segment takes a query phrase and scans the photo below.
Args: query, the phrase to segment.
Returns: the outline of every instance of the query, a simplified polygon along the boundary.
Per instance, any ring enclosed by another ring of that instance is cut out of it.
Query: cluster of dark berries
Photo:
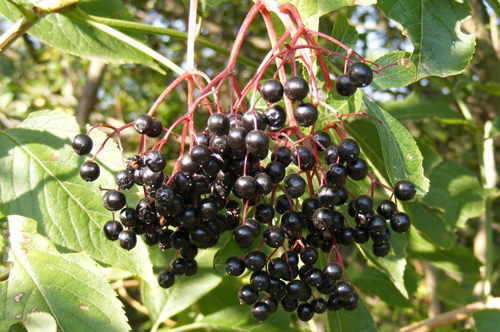
[[[179,158],[170,177],[164,172],[168,161],[161,150],[162,144],[128,158],[125,169],[116,174],[117,189],[106,190],[101,201],[107,210],[119,212],[119,220],[108,221],[104,226],[104,234],[110,241],[118,240],[123,249],[132,250],[137,242],[137,235],[143,235],[145,244],[159,246],[161,250],[176,249],[175,259],[157,278],[163,288],[171,287],[179,275],[191,276],[197,272],[196,256],[199,250],[215,246],[224,232],[232,231],[232,238],[239,247],[250,250],[244,257],[229,257],[225,264],[226,273],[238,277],[247,270],[251,271],[250,284],[242,287],[238,295],[241,304],[252,305],[252,315],[261,322],[278,309],[279,303],[288,312],[296,311],[299,319],[306,321],[328,310],[352,310],[357,307],[358,297],[345,275],[338,247],[373,240],[373,254],[382,257],[390,252],[388,219],[393,232],[402,233],[410,228],[410,217],[397,210],[397,200],[411,200],[415,194],[415,187],[410,181],[402,180],[392,189],[375,181],[369,172],[367,161],[360,157],[360,145],[339,131],[338,145],[333,145],[328,126],[305,135],[298,126],[309,127],[315,125],[318,118],[317,106],[304,101],[309,93],[309,83],[301,77],[292,77],[284,84],[274,79],[264,81],[259,90],[268,107],[263,111],[251,109],[241,115],[236,111],[210,114],[203,132],[190,134],[190,150]],[[373,75],[370,68],[362,62],[350,66],[348,74],[338,78],[336,88],[340,95],[348,95],[371,82]],[[160,137],[164,130],[160,121],[148,115],[140,115],[134,119],[133,126],[137,133],[153,138]],[[371,181],[369,195],[353,196],[346,188],[346,180],[362,181],[368,176]],[[99,167],[93,157],[79,168],[84,181],[95,181],[99,176]],[[73,150],[81,156],[92,151],[92,141],[88,135],[77,135],[73,142]],[[143,187],[144,197],[133,207],[128,206],[123,191],[131,189],[135,185]],[[376,183],[393,192],[393,196],[379,203],[375,213],[372,197]],[[278,103],[285,98],[296,105],[289,113]],[[328,263],[322,267],[318,262],[318,249],[326,254]],[[345,205],[353,222],[348,220],[340,208]],[[273,251],[267,256],[261,249],[265,245]],[[261,299],[260,292],[268,294]]]

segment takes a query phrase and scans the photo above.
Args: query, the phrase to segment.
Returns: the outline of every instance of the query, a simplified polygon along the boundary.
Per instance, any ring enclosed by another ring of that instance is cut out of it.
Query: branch
[[[474,312],[488,308],[495,309],[500,309],[500,298],[489,297],[486,301],[487,302],[481,301],[469,304],[464,307],[438,315],[436,317],[419,322],[409,325],[400,329],[399,332],[428,332],[440,327],[452,324],[469,318]]]
[[[34,21],[30,21],[23,17],[20,19],[0,36],[0,54],[7,48],[18,38],[26,33],[34,24],[38,22],[39,18]]]
[[[80,126],[85,126],[88,122],[90,114],[97,100],[97,92],[102,80],[106,67],[104,63],[93,59],[90,63],[87,73],[87,81],[83,91],[80,96],[78,104],[76,108],[75,113],[77,121]]]

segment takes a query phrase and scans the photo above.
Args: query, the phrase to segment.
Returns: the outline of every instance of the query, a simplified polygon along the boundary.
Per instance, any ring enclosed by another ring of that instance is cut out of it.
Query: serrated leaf
[[[357,277],[353,279],[353,283],[363,291],[368,294],[377,296],[386,303],[394,306],[403,307],[411,307],[411,302],[402,295],[394,285],[390,279],[385,274],[374,268],[367,268],[360,273]]]
[[[415,91],[401,101],[383,102],[379,103],[382,107],[399,121],[403,121],[408,120],[413,121],[417,121],[425,119],[434,119],[438,118],[442,119],[463,120],[463,117],[451,109],[445,99],[441,98],[437,100],[431,99],[428,96],[422,97]]]
[[[428,262],[441,269],[452,272],[477,278],[480,278],[479,269],[482,265],[481,263],[470,250],[458,243],[453,244],[453,246],[447,249],[438,248],[415,232],[411,232],[411,240],[407,249],[408,253],[413,256]]]
[[[439,1],[429,0],[379,0],[377,4],[384,12],[386,16],[400,23],[403,27],[403,34],[409,37],[414,47],[414,51],[411,59],[416,65],[418,80],[432,75],[444,77],[461,73],[468,65],[474,53],[475,39],[473,35],[467,35],[460,31],[460,23],[470,15],[470,9],[467,2],[460,2],[452,0],[443,0]]]
[[[98,266],[90,257],[83,253],[61,254],[56,250],[54,244],[36,232],[37,225],[35,221],[21,216],[11,216],[0,220],[2,233],[10,249],[9,253],[12,258],[13,266],[8,280],[1,283],[5,296],[1,301],[9,303],[1,313],[3,317],[0,321],[1,330],[6,330],[9,326],[25,319],[27,314],[34,311],[48,312],[55,318],[61,331],[84,331],[95,330],[118,331],[128,331],[129,327],[121,303]]]
[[[446,222],[443,217],[443,210],[429,206],[419,201],[410,203],[400,202],[403,206],[405,211],[409,216],[413,225],[424,237],[435,245],[441,248],[448,248],[453,245],[457,238],[456,234],[446,227]]]
[[[348,22],[345,16],[339,14],[336,18],[334,24],[331,36],[342,43],[346,46],[352,49],[355,47],[359,36],[357,30],[352,26]],[[343,54],[347,53],[344,49],[334,43],[333,45],[332,51]]]
[[[334,312],[328,310],[327,314],[328,320],[328,330],[332,332],[377,332],[378,330],[372,317],[369,311],[364,303],[360,297],[358,306],[355,310],[351,311],[341,310]]]
[[[384,69],[379,73],[374,75],[373,82],[370,84],[374,87],[384,89],[384,88],[399,87],[405,87],[416,81],[416,69],[414,63],[409,58],[410,54],[402,51],[397,51],[386,54],[374,62],[383,67],[396,63],[396,65]]]
[[[286,0],[277,0],[281,3],[289,2],[293,4],[298,10],[305,25],[310,29],[314,30],[318,30],[319,22],[319,18],[324,15],[343,7],[348,6],[354,5],[355,0],[338,0],[334,1],[330,0],[294,0],[290,1]]]
[[[385,163],[391,185],[394,186],[397,181],[405,179],[413,182],[417,190],[416,197],[417,199],[425,196],[429,189],[429,180],[424,175],[422,165],[422,156],[413,138],[406,128],[388,113],[379,107],[365,96],[363,99],[367,108],[367,113],[381,121],[376,127],[379,133]]]
[[[493,332],[497,331],[500,324],[500,310],[496,309],[487,309],[479,311],[473,313],[472,316],[474,320],[475,326],[477,332]]]
[[[299,331],[298,329],[290,327],[290,315],[282,310],[278,310],[275,314],[271,315],[264,323],[260,323],[251,316],[250,309],[249,307],[230,307],[207,316],[197,322],[167,330],[170,332],[193,331],[193,330],[200,331],[234,332],[263,331],[264,328],[266,332]]]
[[[2,149],[0,155],[0,212],[6,215],[17,214],[40,221],[38,227],[39,233],[49,237],[62,252],[87,252],[94,260],[126,270],[147,280],[153,280],[152,270],[145,245],[139,240],[137,247],[130,251],[123,250],[118,243],[107,240],[102,230],[104,223],[111,218],[111,213],[102,207],[99,185],[108,188],[116,186],[115,173],[122,169],[121,155],[115,143],[109,142],[96,159],[101,167],[101,175],[97,181],[90,183],[83,181],[79,175],[79,167],[88,158],[84,156],[76,156],[71,147],[72,138],[81,132],[74,118],[58,112],[43,111],[34,113],[16,129],[0,132],[0,145]],[[94,141],[94,153],[98,149],[106,135],[96,129],[91,135]]]
[[[326,103],[334,108],[338,112],[341,114],[347,114],[359,112],[361,108],[362,104],[363,94],[359,89],[353,95],[346,97],[340,95],[333,89],[329,91],[326,99]],[[337,119],[337,115],[333,114],[327,110],[325,113],[325,117],[330,121]]]
[[[409,296],[404,283],[404,273],[406,265],[407,264],[405,251],[408,243],[408,239],[406,235],[397,234],[393,234],[390,241],[391,249],[392,247],[391,253],[385,257],[381,258],[376,256],[372,253],[371,244],[358,245],[358,247],[365,258],[371,262],[378,270],[387,275],[397,289],[401,293],[403,297],[408,298]]]
[[[484,202],[484,195],[483,188],[479,182],[475,174],[462,165],[454,161],[450,161],[435,168],[431,174],[430,179],[433,184],[423,201],[430,206],[434,206],[444,209],[443,217],[446,222],[449,229],[452,230],[463,227],[466,221],[471,218],[479,217],[482,211]]]
[[[120,64],[128,63],[145,64],[159,71],[159,68],[152,58],[139,51],[120,40],[109,35],[95,28],[85,24],[71,20],[61,14],[54,13],[45,16],[27,32],[28,33],[48,44],[65,52],[88,59],[95,60],[99,60],[107,63]],[[131,14],[127,10],[125,6],[118,0],[107,1],[89,0],[83,0],[78,3],[77,7],[88,13],[110,18],[121,17],[125,19],[131,18]],[[20,12],[11,4],[4,0],[0,0],[0,13],[12,22],[14,22],[21,18]],[[145,41],[144,37],[140,34],[127,31],[127,35],[141,41]]]
[[[160,287],[155,283],[145,284],[142,289],[144,294],[152,300],[158,294],[164,299],[163,303],[160,303],[160,307],[157,307],[157,317],[154,321],[152,332],[156,331],[162,322],[189,307],[203,296],[219,285],[222,281],[222,274],[216,274],[212,266],[215,249],[209,249],[200,253],[196,258],[198,265],[198,272],[194,276],[186,277],[175,277],[178,278],[172,287],[166,290]],[[154,300],[156,307],[160,301]],[[148,304],[152,301],[148,299]]]
[[[50,314],[43,312],[33,312],[28,314],[24,323],[25,327],[28,332],[57,332],[57,325],[54,319]]]

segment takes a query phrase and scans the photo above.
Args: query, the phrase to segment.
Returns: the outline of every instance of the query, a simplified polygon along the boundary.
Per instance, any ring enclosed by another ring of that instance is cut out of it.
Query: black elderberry
[[[124,194],[122,192],[114,190],[108,190],[103,197],[102,202],[104,207],[108,210],[113,211],[117,211],[121,209],[125,206],[126,202],[126,198]]]
[[[348,300],[352,297],[354,293],[354,289],[351,283],[350,283],[346,281],[339,281],[335,286],[334,288],[334,292],[336,297],[341,300]]]
[[[388,243],[373,243],[372,247],[372,251],[375,256],[380,257],[384,257],[388,255],[390,251],[390,244]]]
[[[281,300],[281,304],[284,310],[288,312],[293,312],[297,309],[298,305],[298,301],[287,296],[286,296]]]
[[[210,134],[206,133],[200,133],[195,136],[195,144],[197,145],[202,144],[208,146],[209,146],[210,141],[212,136]]]
[[[293,163],[298,166],[300,167],[300,169],[304,171],[308,171],[312,169],[314,167],[315,163],[315,159],[314,155],[310,149],[302,145],[298,145],[300,146],[297,146],[291,150],[291,158]],[[299,166],[299,162],[300,162],[300,166]]]
[[[149,115],[145,114],[141,114],[136,117],[133,122],[133,126],[137,133],[147,135],[153,128],[153,120]]]
[[[172,241],[172,247],[178,250],[180,250],[187,247],[190,243],[190,239],[188,233],[182,230],[178,230],[173,233],[171,237]]]
[[[272,152],[271,157],[271,161],[278,161],[282,163],[284,167],[287,167],[291,162],[291,153],[290,149],[284,146],[280,146]]]
[[[255,237],[257,237],[259,236],[261,231],[261,227],[257,220],[250,218],[249,218],[244,221],[244,223],[245,225],[251,228],[253,232]]]
[[[345,301],[341,301],[341,304],[344,309],[348,311],[351,311],[356,309],[358,305],[359,299],[357,294],[355,292],[352,297],[349,299]]]
[[[233,238],[237,245],[242,248],[247,248],[251,246],[255,238],[255,236],[253,230],[249,226],[245,225],[240,225],[233,230]]]
[[[137,237],[135,233],[133,231],[129,230],[123,230],[123,231],[119,233],[118,237],[119,243],[121,247],[127,250],[131,250],[132,249],[136,246],[137,242]]]
[[[328,229],[332,226],[334,219],[334,215],[332,211],[330,209],[326,208],[318,208],[314,213],[312,217],[312,221],[314,225],[314,227],[321,231],[324,231]]]
[[[289,266],[285,259],[281,258],[277,257],[279,258],[273,258],[268,264],[268,271],[271,277],[280,278],[287,274],[288,270],[289,270]]]
[[[218,136],[223,135],[228,133],[229,127],[229,121],[227,117],[223,114],[219,113],[215,113],[211,115],[210,116],[207,121],[207,126],[210,132],[211,133]]]
[[[125,170],[121,170],[123,171],[118,172],[116,177],[117,185],[121,188],[119,189],[127,190],[131,188],[134,184],[134,175]]]
[[[368,229],[363,229],[359,227],[359,225],[354,228],[354,238],[356,243],[361,244],[366,243],[370,238],[370,234]]]
[[[162,271],[158,276],[158,281],[159,285],[163,288],[168,288],[172,287],[175,282],[175,275],[171,272],[173,271]]]
[[[306,98],[309,92],[309,87],[307,82],[301,77],[296,76],[289,79],[285,84],[284,88],[284,92],[288,99],[289,99],[293,102],[302,100]]]
[[[315,287],[319,287],[324,281],[324,275],[322,271],[317,268],[313,268],[306,272],[306,273],[305,277],[306,281],[310,286]]]
[[[187,266],[186,271],[184,275],[187,276],[192,276],[196,274],[198,270],[198,265],[196,260],[192,259],[193,260],[187,260]]]
[[[198,253],[198,249],[195,245],[191,244],[181,250],[180,252],[181,256],[187,260],[187,261],[192,260],[196,257]]]
[[[251,312],[252,316],[257,320],[261,322],[267,319],[270,315],[271,314],[270,309],[268,304],[262,301],[260,301],[255,303],[252,307]]]
[[[91,138],[87,135],[83,134],[79,134],[74,137],[74,138],[72,142],[72,147],[75,153],[79,155],[85,155],[90,153],[93,147],[93,142]]]
[[[367,195],[358,195],[354,200],[354,206],[355,212],[361,214],[365,214],[370,213],[373,207],[373,202],[371,198]]]
[[[386,219],[390,219],[392,216],[396,211],[396,207],[395,203],[389,200],[384,200],[378,205],[377,210],[378,214],[382,216]]]
[[[304,194],[306,187],[306,183],[304,179],[300,176],[296,174],[290,174],[285,178],[284,183],[284,190],[287,195],[291,198],[296,198],[300,197]]]
[[[131,208],[125,208],[121,210],[120,215],[120,222],[126,227],[134,227],[138,222],[139,221],[137,213],[135,209]]]
[[[300,280],[292,280],[287,284],[286,289],[287,294],[290,298],[294,299],[298,299],[302,298],[306,293],[307,295],[307,286]]]
[[[260,91],[262,98],[266,101],[270,103],[275,103],[279,101],[283,98],[284,89],[283,86],[279,80],[274,79],[270,79],[265,82],[261,85]]]
[[[286,122],[287,117],[286,112],[281,106],[277,105],[274,105],[265,110],[265,116],[269,125],[275,127],[279,127],[283,126]]]
[[[269,247],[274,248],[278,248],[282,246],[285,240],[285,234],[282,229],[276,226],[268,226],[265,230],[263,234],[263,238],[265,242]]]
[[[305,247],[300,253],[300,258],[303,263],[307,265],[312,265],[317,261],[318,257],[318,253],[316,249],[311,247]]]
[[[241,259],[237,257],[233,256],[228,258],[225,263],[225,269],[226,273],[232,276],[239,276],[244,273],[245,269],[245,262]]]
[[[151,131],[146,135],[151,138],[156,138],[161,136],[163,132],[163,126],[160,120],[156,118],[152,117],[153,123]]]
[[[85,181],[90,182],[94,181],[99,177],[100,173],[100,168],[98,164],[92,161],[87,161],[81,165],[80,170],[79,170],[81,178]]]
[[[254,177],[256,185],[255,195],[266,195],[270,193],[271,193],[273,184],[271,177],[268,174],[264,173],[260,173]]]
[[[259,292],[267,289],[269,284],[269,276],[267,272],[261,270],[253,272],[250,278],[250,286],[255,290]]]
[[[297,315],[300,320],[305,322],[310,320],[312,319],[314,315],[314,311],[313,307],[310,303],[306,302],[299,304],[298,308],[297,309]]]
[[[242,176],[237,179],[237,180],[234,186],[234,191],[235,189],[236,193],[242,197],[249,197],[255,194],[256,186],[256,184],[254,178],[250,176]]]
[[[257,301],[258,297],[258,292],[253,289],[250,285],[245,285],[240,288],[240,289],[238,293],[238,297],[239,299],[240,305],[250,305]]]
[[[207,146],[203,145],[195,145],[190,152],[192,162],[200,166],[206,165],[210,160],[211,154],[211,153]]]
[[[246,147],[246,143],[245,140],[248,133],[248,130],[243,127],[236,127],[231,129],[230,130],[227,137],[227,139],[228,145],[233,149],[237,150],[238,151],[244,151]]]
[[[353,83],[349,77],[348,75],[341,75],[336,79],[335,84],[335,89],[339,95],[343,96],[348,97],[352,95],[356,92],[357,88]]]
[[[254,130],[265,130],[267,126],[267,121],[265,116],[261,111],[253,110],[254,111],[249,111],[243,114],[242,119],[242,127],[249,131]]]
[[[216,216],[219,209],[217,204],[215,200],[211,198],[204,198],[199,201],[197,207],[199,212],[199,216],[204,219],[210,219],[215,217]]]
[[[318,198],[312,197],[310,197],[305,199],[302,203],[302,213],[307,217],[311,219],[315,211],[321,207],[321,203]]]
[[[159,172],[163,171],[166,165],[167,159],[166,161],[166,156],[161,151],[157,150],[152,150],[148,152],[147,151],[145,158],[145,162],[148,167],[154,172]]]
[[[337,151],[337,146],[331,145],[325,151],[323,155],[323,159],[327,165],[330,165],[334,163],[340,163],[343,161],[339,161],[339,159]]]
[[[370,67],[366,63],[359,62],[351,65],[348,71],[348,75],[350,80],[354,86],[359,87],[364,87],[368,85],[372,82],[373,77],[373,73]]]
[[[178,257],[173,260],[170,265],[171,270],[174,274],[175,275],[184,275],[187,269],[187,262],[184,258],[180,257]]]
[[[335,294],[332,294],[328,296],[327,301],[327,306],[328,310],[333,311],[338,311],[342,309],[343,307],[340,300],[339,299]]]
[[[323,269],[323,273],[325,277],[329,280],[334,281],[340,280],[343,274],[343,270],[341,266],[337,263],[336,262],[332,262],[326,264]]]
[[[119,221],[113,220],[110,221],[106,222],[103,228],[106,238],[112,241],[116,241],[119,237],[119,235],[123,230],[123,228]]]
[[[411,222],[409,217],[406,213],[400,212],[393,214],[390,219],[390,222],[392,230],[398,233],[405,233],[411,226]]]
[[[316,147],[318,151],[324,151],[330,147],[331,145],[331,139],[330,135],[326,132],[322,131],[315,131],[313,135],[315,142]]]
[[[317,196],[323,206],[327,207],[331,209],[337,204],[339,199],[338,190],[332,185],[323,185],[318,189]]]
[[[206,226],[202,224],[192,227],[189,231],[189,240],[194,244],[198,246],[203,246],[207,244],[210,239],[210,232],[207,226]]]
[[[397,182],[394,188],[394,193],[397,199],[401,200],[402,201],[406,201],[410,200],[414,197],[416,193],[416,189],[414,184],[410,181],[406,180],[402,180]]]
[[[320,314],[324,313],[327,309],[327,303],[325,299],[321,298],[316,298],[311,301],[311,304],[314,312],[318,314]]]
[[[359,158],[347,164],[347,175],[352,179],[356,181],[359,181],[365,179],[368,173],[368,166],[367,162],[363,159]]]
[[[270,309],[270,314],[272,314],[276,312],[278,308],[278,301],[275,299],[269,296],[267,296],[261,301],[268,305]]]
[[[286,172],[285,166],[280,162],[278,161],[271,161],[266,167],[266,173],[270,176],[272,183],[277,184],[281,182],[284,179]]]
[[[319,115],[318,116],[318,111],[316,107],[312,104],[308,103],[304,103],[296,106],[294,110],[294,116],[296,121],[298,125],[305,127],[309,127],[316,123],[317,120]]]
[[[337,147],[337,151],[340,158],[348,162],[352,162],[359,158],[360,150],[358,143],[352,139],[348,138],[346,138],[339,143]]]
[[[334,164],[330,164],[327,170],[326,175],[327,181],[328,183],[333,185],[339,187],[343,185],[345,181],[347,176],[347,172],[346,167],[342,164],[336,163],[332,163]]]
[[[355,242],[354,235],[354,229],[350,227],[343,227],[338,234],[338,238],[337,239],[339,243],[345,246],[348,246],[354,243]]]
[[[264,131],[258,130],[252,130],[247,134],[245,139],[246,149],[251,153],[259,157],[259,159],[263,159],[267,156],[269,148],[269,141],[268,137]]]
[[[285,232],[286,233],[291,235],[297,233],[302,227],[302,219],[300,215],[296,212],[292,211],[287,211],[282,214],[282,216],[280,222],[281,227]]]

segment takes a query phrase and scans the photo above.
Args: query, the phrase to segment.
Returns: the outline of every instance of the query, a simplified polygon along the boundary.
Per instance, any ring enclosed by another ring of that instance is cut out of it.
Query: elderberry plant
[[[118,128],[100,125],[74,138],[72,146],[78,155],[88,155],[94,146],[90,134],[95,128],[106,127],[112,130],[98,151],[79,168],[84,181],[96,181],[100,174],[98,159],[99,152],[110,138],[116,137],[121,147],[120,132],[134,129],[141,137],[137,153],[124,161],[123,169],[116,174],[116,189],[103,189],[102,206],[111,212],[112,218],[103,225],[103,232],[109,241],[117,241],[124,250],[133,250],[140,235],[147,245],[175,251],[175,257],[158,276],[158,284],[164,288],[172,287],[180,276],[190,277],[198,272],[196,257],[199,251],[217,245],[225,231],[232,234],[231,240],[246,254],[227,257],[223,266],[227,274],[238,277],[249,273],[249,283],[242,286],[237,295],[241,305],[250,305],[253,318],[263,322],[281,306],[286,312],[295,312],[300,320],[307,321],[326,311],[355,310],[360,299],[345,273],[341,247],[371,242],[374,256],[385,257],[391,252],[390,240],[393,233],[405,233],[412,226],[409,216],[398,209],[398,201],[413,200],[417,189],[409,179],[401,179],[392,187],[380,182],[370,170],[359,145],[346,130],[345,119],[362,115],[381,125],[380,120],[364,112],[340,113],[321,97],[320,80],[327,91],[335,90],[338,95],[348,97],[371,84],[373,79],[395,63],[384,66],[365,60],[354,51],[328,35],[306,28],[296,8],[290,4],[279,4],[273,1],[258,1],[250,10],[235,41],[226,69],[211,79],[201,71],[191,68],[172,82],[147,113],[138,115],[133,121]],[[240,87],[235,78],[234,63],[248,27],[259,12],[264,19],[273,47],[245,86]],[[158,105],[185,80],[189,97],[186,114],[165,127],[154,115]],[[171,172],[167,171],[168,160],[164,152],[168,140],[179,140],[180,152]],[[205,128],[195,128],[194,115],[205,106],[210,113]],[[137,202],[128,202],[123,192],[135,186],[142,187],[143,197]],[[276,35],[269,12],[279,17],[285,29],[282,35]],[[364,193],[353,193],[348,187],[350,181],[369,183]],[[331,58],[344,59],[343,71],[331,73]],[[347,56],[318,45],[320,41],[334,44],[346,50]],[[335,114],[338,119],[320,126],[318,121],[327,112]],[[376,187],[386,192],[386,199],[374,201]],[[221,98],[222,84],[229,85],[230,98]],[[326,254],[326,263],[319,262],[320,253]],[[276,64],[273,74],[268,74],[272,64]],[[153,145],[147,138],[158,139]],[[180,134],[174,132],[181,126]]]

